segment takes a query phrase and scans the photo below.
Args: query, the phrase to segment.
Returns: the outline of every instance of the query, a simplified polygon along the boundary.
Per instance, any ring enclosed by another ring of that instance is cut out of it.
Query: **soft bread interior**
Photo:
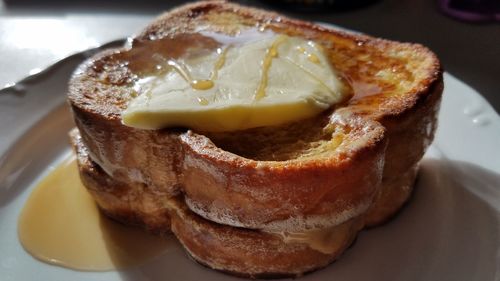
[[[324,116],[321,118],[316,118],[276,127],[257,128],[234,133],[219,133],[205,134],[215,145],[224,150],[241,156],[250,159],[260,161],[283,161],[295,159],[304,159],[315,157],[333,152],[342,141],[343,132],[339,125],[336,129],[333,125],[328,126],[328,119]]]

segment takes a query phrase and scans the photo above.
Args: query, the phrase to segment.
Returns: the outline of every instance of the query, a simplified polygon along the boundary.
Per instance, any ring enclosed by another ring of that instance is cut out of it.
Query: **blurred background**
[[[274,10],[296,18],[333,24],[345,28],[375,36],[395,40],[421,43],[436,52],[446,70],[479,92],[500,112],[500,26],[499,22],[500,0],[460,0],[453,1],[423,0],[280,0],[259,1],[243,0],[238,3]],[[138,32],[150,21],[161,12],[182,4],[187,1],[149,0],[132,1],[128,0],[90,0],[86,1],[40,0],[0,0],[0,88],[17,81],[29,74],[33,74],[66,56],[116,39],[123,38]]]

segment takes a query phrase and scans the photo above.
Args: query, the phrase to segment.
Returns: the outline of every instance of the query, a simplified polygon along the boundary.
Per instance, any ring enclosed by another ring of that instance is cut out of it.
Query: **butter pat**
[[[343,86],[320,47],[316,43],[299,38],[282,35],[274,35],[242,44],[226,45],[205,54],[173,60],[164,59],[162,67],[168,69],[161,74],[143,78],[137,82],[137,91],[141,94],[132,100],[122,114],[123,123],[129,126],[146,129],[156,129],[177,126],[186,127],[202,131],[221,132],[276,125],[311,117],[344,99],[345,93]]]

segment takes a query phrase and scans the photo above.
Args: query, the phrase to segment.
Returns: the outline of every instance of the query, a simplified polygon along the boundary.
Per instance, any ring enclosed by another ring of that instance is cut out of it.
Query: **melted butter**
[[[266,32],[243,32],[235,36],[199,33],[202,37],[206,36],[219,43],[215,48],[199,49],[192,49],[183,56],[169,57],[163,54],[151,55],[156,64],[161,60],[162,66],[159,72],[138,79],[133,88],[141,94],[129,102],[121,117],[124,125],[144,129],[158,129],[168,127],[186,127],[202,131],[215,132],[233,131],[266,126],[278,125],[311,117],[344,100],[347,94],[343,82],[329,63],[321,46],[302,38]],[[307,55],[297,51],[298,45],[306,50]],[[313,63],[316,57],[321,63]]]
[[[266,54],[262,62],[261,74],[261,78],[257,90],[256,89],[254,100],[260,100],[265,96],[269,78],[269,70],[271,66],[272,62],[274,58],[278,57],[278,46],[284,42],[286,38],[285,36],[279,36],[266,51]]]
[[[321,229],[298,232],[280,232],[276,233],[282,238],[285,243],[300,243],[307,244],[310,248],[325,254],[333,254],[340,250],[352,238],[353,233],[357,232],[362,226],[361,220],[356,219],[348,221],[336,226]]]
[[[19,238],[26,251],[36,258],[44,262],[78,270],[101,271],[126,268],[138,265],[163,253],[167,249],[168,240],[148,234],[140,229],[127,227],[111,220],[100,213],[94,201],[80,181],[75,159],[72,155],[42,180],[33,191],[26,203],[19,218],[18,231]]]

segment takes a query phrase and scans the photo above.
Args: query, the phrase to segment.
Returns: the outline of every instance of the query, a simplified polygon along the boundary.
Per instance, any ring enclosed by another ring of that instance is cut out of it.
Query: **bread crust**
[[[438,82],[430,86],[428,90],[428,95],[418,101],[417,105],[403,114],[399,114],[398,117],[385,117],[381,122],[387,129],[388,146],[385,155],[385,164],[383,174],[382,183],[374,202],[367,212],[365,219],[366,225],[372,227],[383,223],[395,215],[410,197],[417,174],[416,168],[420,160],[423,156],[426,150],[433,140],[438,123],[438,116],[443,86],[442,80],[438,80]]]
[[[77,162],[82,182],[90,192],[106,215],[129,225],[138,225],[146,228],[153,233],[166,234],[171,230],[186,250],[196,261],[211,268],[236,275],[253,278],[268,277],[295,277],[316,269],[324,267],[339,257],[354,240],[362,226],[362,216],[355,217],[339,226],[339,236],[336,240],[333,251],[325,253],[315,250],[303,243],[287,243],[278,235],[255,230],[233,227],[212,222],[197,215],[188,208],[181,196],[166,198],[150,201],[144,199],[140,202],[133,200],[135,193],[141,187],[132,187],[109,176],[95,163],[89,158],[87,149],[82,142],[77,130],[72,130],[71,135],[71,141],[77,157]],[[164,218],[153,222],[152,218]]]
[[[296,159],[284,161],[259,161],[248,159],[220,149],[204,136],[195,134],[191,132],[181,135],[185,155],[182,172],[183,176],[182,183],[184,194],[191,209],[200,215],[214,222],[241,227],[260,229],[285,229],[293,231],[337,225],[366,211],[379,187],[383,165],[383,157],[385,149],[385,143],[380,125],[373,122],[367,122],[352,115],[344,116],[345,111],[338,111],[331,119],[331,124],[335,126],[347,125],[349,133],[344,136],[344,142],[337,147],[335,152],[321,159]]]

